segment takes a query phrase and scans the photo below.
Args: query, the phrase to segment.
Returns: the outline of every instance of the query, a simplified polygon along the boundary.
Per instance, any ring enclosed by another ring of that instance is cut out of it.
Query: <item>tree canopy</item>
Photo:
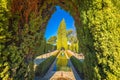
[[[57,37],[55,36],[51,36],[48,40],[47,42],[50,44],[56,44]]]
[[[67,30],[67,37],[69,45],[68,43],[68,49],[74,51],[74,52],[78,52],[79,47],[78,46],[78,40],[76,34],[75,32],[74,34],[74,31],[70,29],[71,30]]]

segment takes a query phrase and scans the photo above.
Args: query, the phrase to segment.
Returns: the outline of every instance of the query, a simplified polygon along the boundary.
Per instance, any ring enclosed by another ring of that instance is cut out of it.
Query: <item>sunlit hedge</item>
[[[119,5],[120,1],[116,0],[93,0],[95,1],[89,0],[83,0],[85,1],[80,0],[79,11],[80,9],[80,14],[81,26],[80,26],[76,24],[76,25],[79,30],[78,29],[79,43],[80,41],[79,45],[82,53],[83,52],[85,56],[84,72],[86,80],[104,80],[102,79],[111,80],[119,80],[120,78],[120,57],[120,36],[120,27],[119,23],[120,19],[120,10],[117,5],[118,3]]]
[[[83,69],[84,71],[83,66],[83,62],[82,62],[73,56],[71,56],[70,59],[76,70],[80,77],[80,78],[84,79],[84,74]]]
[[[48,71],[51,66],[51,65],[54,61],[58,53],[55,53],[55,54],[51,56],[37,66],[35,72],[35,76],[43,77],[47,71]]]
[[[84,79],[84,70],[83,66],[84,62],[82,62],[71,54],[72,53],[67,52],[67,54],[71,61],[76,70],[80,77],[80,78]]]

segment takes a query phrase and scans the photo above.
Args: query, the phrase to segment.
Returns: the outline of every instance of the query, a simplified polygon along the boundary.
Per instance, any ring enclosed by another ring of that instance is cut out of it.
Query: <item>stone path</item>
[[[78,59],[80,60],[85,58],[84,57],[83,53],[77,54],[79,53],[75,53],[70,50],[67,50],[67,52],[68,52],[74,56]]]
[[[62,71],[58,71],[54,73],[54,75],[49,79],[52,80],[57,80],[59,78],[65,78],[64,79],[59,79],[62,80],[66,79],[64,80],[76,80],[72,71],[66,71],[68,72]]]

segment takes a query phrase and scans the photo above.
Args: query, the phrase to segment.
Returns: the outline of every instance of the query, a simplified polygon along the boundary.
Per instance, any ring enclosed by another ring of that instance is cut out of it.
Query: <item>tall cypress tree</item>
[[[68,46],[67,43],[66,28],[66,24],[64,19],[63,18],[59,26],[57,36],[57,49],[61,49],[63,46],[63,48],[67,49]]]

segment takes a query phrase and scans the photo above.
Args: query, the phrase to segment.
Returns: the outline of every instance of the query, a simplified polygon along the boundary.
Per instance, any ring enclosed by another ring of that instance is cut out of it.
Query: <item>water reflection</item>
[[[69,66],[69,61],[66,56],[64,52],[63,51],[61,52],[60,53],[57,58],[56,63],[54,66],[53,71],[71,71],[70,64]]]

